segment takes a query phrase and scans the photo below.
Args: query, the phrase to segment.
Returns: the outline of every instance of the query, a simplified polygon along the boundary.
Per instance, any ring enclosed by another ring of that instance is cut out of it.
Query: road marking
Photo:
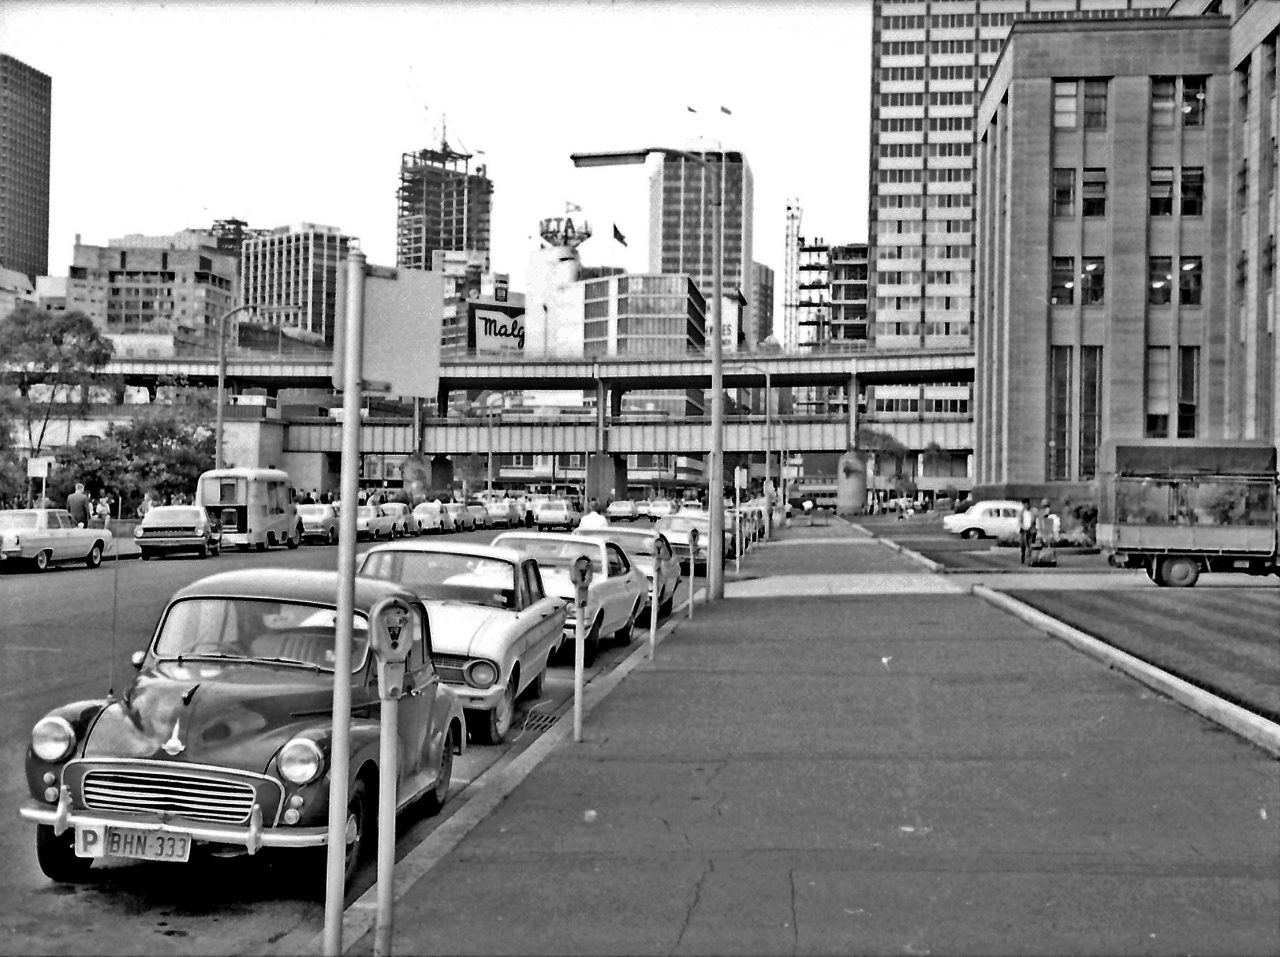
[[[3,649],[10,652],[31,652],[58,653],[61,649],[51,647],[33,646],[7,646]]]

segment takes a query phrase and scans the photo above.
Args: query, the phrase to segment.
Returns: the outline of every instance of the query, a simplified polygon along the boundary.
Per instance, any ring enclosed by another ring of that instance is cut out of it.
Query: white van
[[[301,520],[296,511],[293,487],[288,472],[272,469],[232,468],[202,473],[197,484],[196,504],[204,508],[209,515],[222,524],[222,547],[234,545],[241,551],[253,546],[261,551],[270,546],[284,545],[294,549],[301,543],[303,531]]]

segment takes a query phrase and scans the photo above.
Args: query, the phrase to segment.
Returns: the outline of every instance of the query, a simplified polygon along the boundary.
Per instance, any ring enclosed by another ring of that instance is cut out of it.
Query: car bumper
[[[136,545],[141,549],[170,550],[192,550],[220,545],[220,539],[207,539],[193,536],[185,537],[168,536],[164,537],[143,537],[134,539]]]
[[[497,707],[501,700],[506,688],[505,684],[495,685],[487,689],[479,689],[463,684],[448,683],[448,687],[459,700],[460,704],[466,709],[475,710],[489,710]]]
[[[249,824],[244,826],[191,822],[163,822],[150,818],[83,810],[72,810],[62,802],[55,808],[29,799],[19,810],[20,818],[31,823],[52,826],[58,835],[70,827],[81,829],[114,827],[187,836],[194,840],[222,844],[244,846],[251,855],[263,847],[302,848],[327,845],[328,826],[302,827],[272,827],[263,825],[259,808],[255,805]]]

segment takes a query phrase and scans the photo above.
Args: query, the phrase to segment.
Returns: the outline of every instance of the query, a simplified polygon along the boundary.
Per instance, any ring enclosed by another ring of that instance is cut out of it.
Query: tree
[[[107,437],[83,436],[71,448],[60,451],[56,456],[57,468],[51,472],[46,493],[56,503],[63,503],[77,482],[83,482],[90,493],[95,496],[107,492],[118,498],[128,498],[126,491],[134,486],[134,478],[131,474],[128,453],[109,428]]]
[[[194,491],[200,474],[212,468],[215,455],[215,432],[191,413],[187,405],[159,406],[155,411],[142,415],[129,424],[111,431],[110,437],[118,441],[128,454],[129,468],[134,480],[126,486],[128,499],[140,499],[146,489],[154,490],[162,501],[175,494],[189,495]]]
[[[47,430],[57,404],[67,402],[78,389],[81,406],[88,405],[91,387],[108,383],[102,371],[115,349],[83,312],[51,313],[43,312],[28,304],[22,304],[0,323],[0,354],[5,360],[0,369],[0,384],[15,391],[18,424],[25,430],[26,444],[30,456],[35,457],[42,451]]]

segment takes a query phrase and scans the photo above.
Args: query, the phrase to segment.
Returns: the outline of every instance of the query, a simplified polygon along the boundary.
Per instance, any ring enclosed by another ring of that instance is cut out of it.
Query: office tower
[[[166,237],[130,236],[110,240],[107,246],[92,246],[76,242],[66,290],[66,309],[85,312],[103,332],[112,336],[120,356],[161,357],[188,350],[199,350],[215,343],[219,317],[236,303],[237,288],[234,258],[219,252],[204,233],[186,231]]]
[[[864,243],[843,244],[829,247],[829,262],[828,275],[830,294],[828,340],[828,348],[851,349],[865,347],[868,337],[868,246]]]
[[[1277,48],[1280,4],[1255,4],[1216,15],[1217,5],[1202,0],[1175,4],[1168,18],[1018,24],[1008,38],[999,72],[981,98],[976,118],[978,310],[984,321],[976,330],[976,481],[989,488],[1056,486],[1066,495],[1090,488],[1098,473],[1098,450],[1105,439],[1258,439],[1275,443],[1280,436],[1280,352],[1272,323],[1276,308],[1275,220]]]
[[[710,304],[715,297],[712,211],[719,207],[723,216],[723,273],[724,295],[737,291],[746,298],[753,292],[753,175],[743,153],[715,151],[696,154],[719,167],[715,173],[678,155],[666,155],[650,177],[650,215],[649,272],[666,274],[685,273],[692,276],[700,291]],[[754,304],[748,301],[744,312],[741,340],[752,343],[759,341]],[[711,177],[718,175],[721,206],[710,205]]]
[[[774,334],[774,309],[775,277],[774,270],[770,267],[758,262],[753,264],[753,275],[752,290],[748,297],[754,309],[756,340],[747,343],[748,350],[754,351],[760,344]]]
[[[1163,16],[1170,0],[917,0],[910,2],[875,1],[873,8],[869,208],[869,239],[874,258],[870,280],[872,339],[877,345],[898,347],[970,345],[973,316],[973,123],[975,107],[1012,24],[1023,21],[1150,16]]]
[[[241,304],[263,307],[257,315],[257,323],[277,326],[292,337],[321,346],[333,346],[338,310],[346,305],[337,301],[338,272],[345,267],[348,250],[356,241],[335,227],[305,223],[272,229],[269,233],[244,240],[241,264]]]
[[[439,150],[426,149],[402,154],[397,202],[397,265],[405,268],[430,269],[434,251],[489,251],[493,185],[483,164],[471,169],[473,154],[454,151],[443,138]]]
[[[22,272],[31,282],[48,271],[50,159],[51,77],[8,55],[0,54],[0,266]]]

